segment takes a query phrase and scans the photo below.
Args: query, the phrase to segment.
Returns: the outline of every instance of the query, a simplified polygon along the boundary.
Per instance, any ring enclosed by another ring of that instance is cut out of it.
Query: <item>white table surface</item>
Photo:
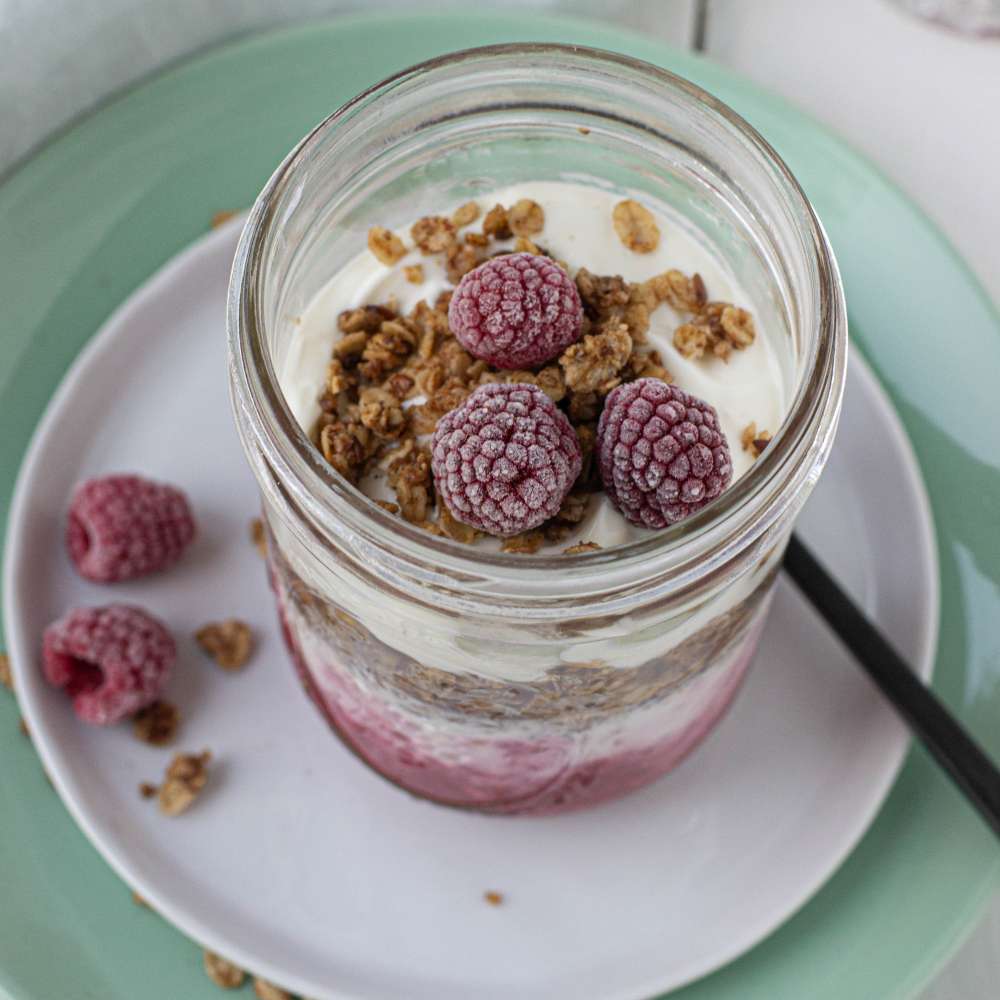
[[[802,106],[865,152],[934,219],[963,255],[995,301],[1000,304],[1000,41],[970,40],[914,20],[884,0],[706,0],[704,46],[710,56]],[[115,90],[184,55],[231,36],[300,17],[378,5],[408,9],[432,6],[431,0],[391,0],[377,5],[358,0],[127,0],[0,0],[0,173],[11,166],[49,134]],[[535,7],[600,17],[658,36],[676,45],[692,46],[696,34],[699,0],[507,0],[505,6]],[[922,1000],[989,1000],[1000,996],[1000,895],[983,921],[922,996]]]

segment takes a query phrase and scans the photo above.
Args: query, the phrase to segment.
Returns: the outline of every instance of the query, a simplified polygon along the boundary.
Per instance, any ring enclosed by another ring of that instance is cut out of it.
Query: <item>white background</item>
[[[707,0],[704,37],[707,54],[797,103],[860,148],[922,206],[962,253],[993,299],[1000,304],[1000,40],[969,39],[920,22],[897,10],[888,0]],[[340,0],[0,0],[0,172],[7,170],[49,134],[115,90],[184,55],[224,39],[295,18],[376,5]],[[539,7],[601,17],[687,47],[696,37],[698,0],[507,0],[506,7]],[[983,923],[925,993],[924,1000],[987,1000],[1000,994],[1000,898]],[[432,0],[395,0],[398,8],[430,7]]]

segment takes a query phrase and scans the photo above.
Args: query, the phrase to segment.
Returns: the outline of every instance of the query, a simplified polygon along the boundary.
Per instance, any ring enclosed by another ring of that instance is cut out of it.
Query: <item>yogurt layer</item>
[[[732,454],[734,482],[752,466],[753,456],[741,447],[740,436],[748,423],[775,433],[790,403],[791,349],[783,330],[770,330],[760,320],[752,301],[717,257],[665,211],[645,202],[655,215],[662,236],[656,250],[641,255],[624,246],[614,229],[611,213],[623,194],[576,183],[544,181],[521,184],[495,190],[476,199],[483,214],[495,204],[510,205],[523,198],[534,199],[545,211],[544,230],[532,238],[556,258],[566,262],[572,275],[581,266],[596,274],[618,274],[628,281],[643,281],[671,268],[702,275],[710,299],[729,301],[754,313],[758,338],[746,350],[734,351],[727,362],[714,357],[694,360],[683,357],[673,345],[673,332],[687,318],[663,304],[652,313],[647,345],[657,350],[679,386],[715,406]],[[293,414],[308,433],[320,414],[319,400],[332,347],[341,336],[336,320],[342,311],[395,298],[402,313],[410,311],[421,298],[431,303],[441,291],[451,288],[441,255],[424,256],[415,248],[393,266],[383,265],[366,249],[330,278],[305,310],[283,364],[279,382]],[[628,524],[602,492],[592,497],[585,520],[567,537],[542,549],[556,552],[584,540],[606,548],[648,536],[648,530]],[[361,487],[375,499],[392,499],[378,475],[364,479]],[[422,264],[425,280],[417,285],[406,280],[403,270],[407,264]],[[476,544],[497,548],[500,540],[487,538]],[[397,233],[410,246],[408,226]],[[513,244],[509,241],[495,243],[497,250]]]

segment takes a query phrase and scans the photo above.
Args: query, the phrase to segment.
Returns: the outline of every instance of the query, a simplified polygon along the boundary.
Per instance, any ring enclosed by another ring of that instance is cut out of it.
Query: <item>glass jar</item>
[[[253,206],[235,260],[229,297],[230,373],[237,426],[260,488],[269,538],[270,574],[286,639],[306,690],[347,746],[382,775],[413,793],[446,804],[500,813],[549,813],[589,805],[633,790],[668,771],[705,736],[730,704],[752,658],[791,525],[827,460],[838,418],[845,372],[846,315],[839,275],[828,242],[802,191],[776,154],[748,124],[701,89],[656,67],[608,52],[521,43],[456,53],[406,70],[358,96],[313,130],[282,163]],[[755,465],[713,504],[678,524],[617,548],[552,557],[485,552],[434,536],[387,513],[336,474],[317,451],[286,405],[277,378],[302,313],[318,290],[359,250],[372,223],[394,227],[509,183],[561,179],[627,191],[657,205],[711,246],[748,292],[759,322],[786,338],[792,401],[784,423]]]

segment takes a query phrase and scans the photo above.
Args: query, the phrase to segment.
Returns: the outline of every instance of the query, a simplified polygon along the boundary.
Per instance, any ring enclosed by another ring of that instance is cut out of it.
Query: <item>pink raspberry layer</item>
[[[157,700],[170,675],[176,658],[176,646],[170,633],[160,621],[141,609],[126,605],[111,605],[99,608],[76,608],[46,628],[43,637],[43,663],[45,678],[53,685],[63,689],[72,700],[75,713],[83,721],[99,725],[113,724]]]
[[[573,744],[566,737],[547,735],[531,740],[450,736],[442,738],[384,703],[380,697],[366,693],[348,673],[333,663],[308,664],[289,615],[278,600],[283,633],[304,688],[336,733],[357,756],[384,777],[409,792],[445,805],[504,815],[551,815],[586,809],[618,798],[653,782],[670,771],[707,736],[724,715],[738,691],[756,649],[762,623],[749,634],[737,656],[712,679],[714,687],[698,715],[667,736],[652,736],[607,754],[577,761]]]
[[[581,299],[573,281],[559,265],[546,257],[529,253],[511,253],[490,259],[464,275],[453,293],[449,306],[449,324],[456,338],[471,354],[499,368],[509,370],[534,367],[553,359],[580,337],[583,312]]]
[[[179,489],[134,475],[112,475],[85,481],[78,485],[72,497],[68,517],[66,543],[71,558],[81,576],[96,582],[116,582],[160,571],[174,563],[195,536],[195,523],[186,496]]]

